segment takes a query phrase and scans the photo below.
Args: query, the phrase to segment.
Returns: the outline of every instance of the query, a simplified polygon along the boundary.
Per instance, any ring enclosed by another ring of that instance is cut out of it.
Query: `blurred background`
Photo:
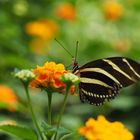
[[[140,62],[140,1],[136,0],[58,0],[12,0],[0,0],[0,123],[8,120],[29,126],[32,126],[31,117],[27,105],[25,93],[21,84],[11,76],[11,72],[16,68],[22,69],[24,68],[31,69],[48,61],[54,61],[58,63],[62,63],[66,66],[69,66],[72,62],[72,57],[53,39],[56,38],[74,55],[75,51],[76,41],[79,41],[79,47],[77,60],[80,66],[92,60],[114,56],[126,56]],[[76,130],[90,117],[95,117],[101,114],[105,115],[110,121],[121,121],[135,136],[135,140],[140,140],[140,82],[135,85],[121,90],[119,96],[114,100],[100,107],[90,105],[81,103],[78,96],[70,97],[69,98],[65,112],[62,121],[63,126],[72,130]],[[31,89],[33,105],[39,121],[47,120],[47,95],[43,91]],[[53,116],[54,124],[57,119],[58,112],[64,95],[54,94],[53,101]],[[20,140],[13,136],[9,136],[1,132],[0,133],[0,139],[3,140]],[[79,138],[71,138],[77,140]]]

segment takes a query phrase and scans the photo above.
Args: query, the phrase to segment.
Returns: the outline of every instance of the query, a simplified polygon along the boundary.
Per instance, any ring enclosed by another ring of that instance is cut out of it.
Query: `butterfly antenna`
[[[79,45],[79,41],[76,42],[76,46],[75,57],[75,61],[77,58],[78,49]]]
[[[73,55],[61,44],[55,37],[55,41],[67,52],[73,59]]]

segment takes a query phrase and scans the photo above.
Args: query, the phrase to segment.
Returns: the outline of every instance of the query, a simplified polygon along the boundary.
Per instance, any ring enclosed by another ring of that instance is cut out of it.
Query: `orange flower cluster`
[[[96,120],[92,118],[91,118],[86,122],[86,126],[83,127],[79,129],[79,133],[89,140],[133,140],[134,138],[133,134],[127,130],[121,122],[110,122],[105,119],[104,116],[98,116],[97,120]]]
[[[49,41],[53,38],[54,38],[55,35],[58,31],[58,26],[55,22],[51,20],[44,19],[42,20],[41,20],[30,22],[26,24],[25,29],[27,33],[28,34],[35,37],[37,37],[32,40],[31,39],[30,45],[31,51],[33,51],[35,53],[40,54],[44,54],[46,51],[46,46]]]
[[[68,3],[64,4],[63,4],[57,7],[56,12],[57,16],[62,19],[69,20],[74,20],[76,16],[76,13],[75,8],[72,4]]]
[[[32,22],[27,23],[25,27],[27,33],[30,35],[38,37],[44,40],[50,40],[53,36],[54,38],[54,34],[58,31],[58,27],[56,23],[54,21],[50,20],[42,19],[44,20],[40,20]]]
[[[37,66],[37,68],[33,69],[33,72],[36,76],[36,78],[32,80],[30,84],[32,86],[30,87],[41,88],[50,89],[54,91],[56,91],[63,92],[64,88],[65,90],[66,84],[61,81],[60,78],[60,77],[66,73],[68,73],[68,71],[66,71],[64,65],[62,64],[57,64],[53,62],[47,62],[42,66]],[[69,91],[72,91],[73,93],[73,88]]]
[[[131,44],[129,40],[127,39],[123,39],[125,40],[117,40],[113,42],[112,47],[113,47],[115,51],[122,53],[126,53],[130,51],[131,49]]]
[[[13,90],[10,88],[4,85],[0,85],[0,103],[4,104],[5,106],[6,104],[6,108],[10,111],[15,111],[17,107],[17,98]]]
[[[116,2],[111,0],[111,1],[106,2],[104,5],[104,11],[105,17],[109,20],[116,20],[120,18],[122,16],[123,12],[123,6],[120,4]]]

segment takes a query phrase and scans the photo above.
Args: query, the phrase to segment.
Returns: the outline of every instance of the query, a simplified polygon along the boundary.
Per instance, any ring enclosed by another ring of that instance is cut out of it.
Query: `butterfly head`
[[[72,73],[76,74],[76,71],[78,71],[78,67],[79,69],[78,64],[78,63],[74,57],[73,59],[72,66],[73,68]]]

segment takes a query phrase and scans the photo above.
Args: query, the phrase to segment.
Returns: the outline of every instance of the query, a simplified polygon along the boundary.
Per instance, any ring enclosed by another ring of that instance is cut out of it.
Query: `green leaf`
[[[73,133],[69,130],[63,127],[60,127],[58,130],[58,140],[62,139],[63,137],[67,137]]]
[[[43,122],[42,125],[44,133],[46,136],[46,137],[51,139],[53,137],[57,130],[56,126],[52,126],[48,124],[45,122]],[[58,130],[58,134],[57,138],[58,140],[62,140],[74,134],[69,130],[63,127],[60,127]]]
[[[7,103],[1,102],[0,103],[0,108],[3,109],[7,108]]]
[[[56,130],[56,128],[55,127],[50,125],[45,122],[43,122],[42,125],[43,131],[47,138],[51,139],[54,134],[55,134]]]
[[[4,132],[12,134],[22,139],[27,140],[37,140],[37,136],[34,131],[30,128],[25,127],[16,125],[0,125],[0,130],[4,131]]]
[[[63,127],[60,127],[58,131],[58,140],[64,140],[64,139],[69,137],[70,136],[74,134],[69,130]]]

